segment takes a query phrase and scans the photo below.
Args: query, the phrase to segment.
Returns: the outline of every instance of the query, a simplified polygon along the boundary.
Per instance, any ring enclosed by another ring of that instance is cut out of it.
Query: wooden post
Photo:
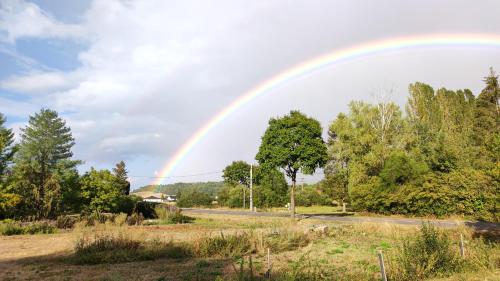
[[[343,203],[343,205],[342,212],[345,213],[346,211],[346,203]]]
[[[459,242],[460,250],[460,256],[463,258],[465,258],[465,254],[464,245],[463,236],[464,235],[460,234],[460,244]]]
[[[381,250],[379,250],[378,253],[378,257],[380,266],[381,274],[381,280],[383,281],[387,281],[387,278],[385,268],[383,255]]]
[[[270,248],[267,248],[267,270],[265,276],[265,277],[270,279],[271,277],[271,267],[270,252]]]

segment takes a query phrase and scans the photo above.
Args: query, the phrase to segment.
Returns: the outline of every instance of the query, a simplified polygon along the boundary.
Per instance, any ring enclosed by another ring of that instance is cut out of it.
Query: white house
[[[156,195],[153,195],[143,198],[143,201],[149,202],[153,202],[160,203],[164,202],[162,198],[160,197],[154,196]]]

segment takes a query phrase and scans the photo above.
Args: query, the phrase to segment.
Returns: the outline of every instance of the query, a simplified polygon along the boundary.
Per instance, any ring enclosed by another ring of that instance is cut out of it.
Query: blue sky
[[[28,1],[0,0],[0,111],[7,116],[8,126],[19,132],[29,116],[43,107],[54,108],[66,120],[76,139],[74,157],[86,161],[80,168],[82,172],[90,167],[109,168],[124,159],[129,167],[133,188],[149,183],[164,164],[187,139],[212,116],[248,89],[278,72],[300,62],[330,51],[377,39],[432,33],[500,33],[500,1],[426,1],[410,2],[394,0],[320,1],[171,1],[155,0],[133,1],[56,1]],[[191,151],[173,174],[188,175],[222,170],[230,161],[240,159],[252,162],[269,118],[281,115],[292,109],[298,109],[320,120],[325,129],[339,112],[346,110],[348,102],[353,99],[372,101],[376,95],[391,92],[394,102],[405,104],[408,84],[417,81],[427,82],[436,88],[445,87],[452,89],[469,88],[477,94],[482,87],[482,77],[486,75],[490,66],[500,70],[500,50],[491,48],[430,48],[384,54],[352,61],[328,68],[302,79],[290,83],[242,108],[218,126]],[[166,179],[164,182],[210,180],[220,180],[220,173],[201,176]],[[318,176],[306,180],[318,180]]]

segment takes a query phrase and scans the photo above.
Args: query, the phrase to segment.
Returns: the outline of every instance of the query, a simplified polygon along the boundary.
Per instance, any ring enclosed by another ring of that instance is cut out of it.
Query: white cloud
[[[13,43],[20,38],[32,37],[41,38],[81,38],[85,35],[85,31],[82,26],[75,24],[65,24],[58,21],[41,9],[35,4],[18,0],[5,0],[0,3],[0,24],[1,28],[6,34],[2,40]]]
[[[451,17],[450,7],[455,1],[429,7],[433,1],[411,5],[397,1],[344,1],[297,1],[292,4],[287,1],[244,2],[234,1],[107,1],[94,1],[77,24],[65,24],[34,4],[20,1],[5,1],[0,4],[0,34],[4,34],[3,40],[11,45],[21,38],[54,38],[86,41],[89,47],[77,56],[82,66],[70,72],[48,70],[13,76],[0,82],[1,88],[21,93],[31,93],[31,99],[23,109],[22,103],[0,98],[0,112],[15,113],[38,110],[31,105],[48,106],[61,112],[72,128],[77,144],[75,148],[76,156],[92,165],[110,165],[122,159],[131,161],[131,175],[149,175],[163,164],[184,141],[212,115],[246,90],[279,71],[304,60],[334,49],[377,38],[440,31],[458,32],[469,31],[500,32],[500,18],[493,16],[498,4],[491,2],[491,7],[475,10],[462,2]],[[353,98],[369,98],[369,94],[386,70],[394,75],[382,84],[405,83],[410,75],[416,79],[432,77],[454,81],[465,82],[463,77],[455,78],[454,70],[467,71],[468,83],[472,83],[486,60],[485,55],[476,63],[471,59],[466,70],[451,59],[439,64],[442,68],[421,65],[407,72],[415,63],[412,56],[388,59],[380,64],[365,64],[361,67],[345,68],[331,75],[319,75],[316,80],[303,80],[286,89],[279,98],[265,98],[236,113],[193,151],[177,173],[184,174],[221,168],[231,160],[242,158],[251,161],[269,117],[281,114],[292,108],[300,108],[328,123]],[[365,71],[372,74],[358,77],[354,86],[351,78]],[[416,58],[433,66],[436,60]],[[492,66],[500,65],[499,60],[491,59]]]
[[[38,73],[33,73],[25,75],[21,75],[11,76],[1,81],[0,82],[0,87],[7,90],[17,92],[28,94],[44,93],[45,94],[73,87],[79,79],[77,73],[49,72],[40,72]]]

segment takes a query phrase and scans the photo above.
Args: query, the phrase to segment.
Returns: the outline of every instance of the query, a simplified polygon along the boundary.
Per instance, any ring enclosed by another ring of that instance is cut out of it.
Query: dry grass
[[[244,254],[252,256],[254,274],[259,277],[267,270],[265,249],[271,245],[259,242],[259,237],[285,229],[289,233],[303,233],[313,225],[325,224],[319,221],[307,220],[292,222],[287,218],[276,218],[197,214],[195,222],[191,224],[148,226],[119,226],[108,223],[89,227],[77,226],[73,231],[64,231],[54,234],[0,237],[0,280],[214,280],[221,275],[225,281],[237,277],[238,262],[229,255],[218,255],[208,251],[204,258],[192,258],[178,259],[162,258],[151,261],[138,261],[114,264],[76,265],[70,262],[68,258],[73,254],[75,243],[82,237],[94,237],[98,235],[125,235],[129,240],[148,241],[154,240],[193,243],[207,237],[220,237],[222,232],[224,236],[240,233],[253,233],[253,248]],[[390,258],[405,237],[415,235],[419,227],[372,223],[350,224],[328,223],[329,230],[327,236],[311,238],[309,243],[302,244],[297,248],[272,248],[271,257],[273,264],[273,272],[283,272],[282,278],[276,280],[291,280],[293,274],[315,269],[326,278],[319,280],[379,280],[379,272],[376,251],[381,250]],[[466,253],[471,260],[484,261],[486,254],[493,262],[493,266],[479,265],[475,271],[457,274],[439,280],[499,280],[500,250],[497,244],[488,248],[472,237],[474,232],[463,225],[455,229],[446,229],[450,236],[458,242],[459,232],[464,235],[466,242]]]

